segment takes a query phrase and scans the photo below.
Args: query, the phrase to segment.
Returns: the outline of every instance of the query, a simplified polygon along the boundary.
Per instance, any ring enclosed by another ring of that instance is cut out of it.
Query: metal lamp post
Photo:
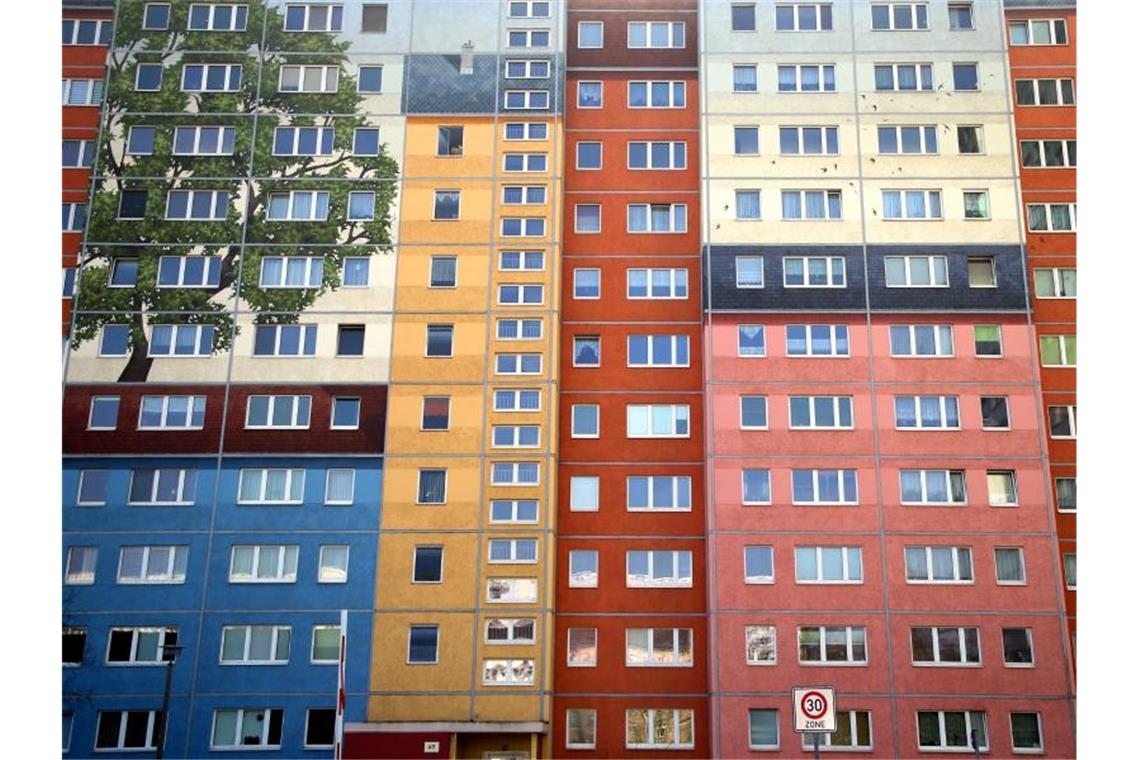
[[[174,663],[183,646],[172,644],[162,644],[162,658],[167,663],[160,721],[154,738],[156,747],[156,760],[162,760],[164,753],[164,747],[167,731],[170,696]]]

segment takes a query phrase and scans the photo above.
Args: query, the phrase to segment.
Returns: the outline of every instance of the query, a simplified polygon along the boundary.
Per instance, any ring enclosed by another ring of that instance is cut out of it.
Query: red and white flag
[[[343,756],[344,726],[344,715],[346,704],[346,655],[347,633],[347,610],[341,610],[338,667],[338,675],[334,743],[334,760],[342,760]]]

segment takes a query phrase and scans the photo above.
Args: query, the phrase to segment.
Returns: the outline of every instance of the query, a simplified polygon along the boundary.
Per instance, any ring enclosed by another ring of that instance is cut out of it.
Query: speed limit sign
[[[794,731],[801,733],[830,733],[836,731],[836,716],[834,687],[795,687],[793,693]]]

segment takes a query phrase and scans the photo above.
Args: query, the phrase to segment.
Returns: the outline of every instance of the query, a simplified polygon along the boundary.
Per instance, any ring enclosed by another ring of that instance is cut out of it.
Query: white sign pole
[[[339,652],[338,663],[338,678],[334,734],[334,760],[342,760],[343,756],[344,730],[344,716],[346,700],[346,661],[347,627],[347,610],[342,610],[340,622]]]
[[[836,729],[835,689],[831,687],[796,687],[792,690],[794,725],[796,733],[811,733],[815,760],[819,760],[820,735],[824,733],[833,733]]]

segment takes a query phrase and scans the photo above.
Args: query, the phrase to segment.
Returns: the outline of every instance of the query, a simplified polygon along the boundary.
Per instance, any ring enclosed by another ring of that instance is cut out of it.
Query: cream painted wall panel
[[[857,184],[852,180],[808,182],[803,180],[774,180],[762,181],[750,179],[733,181],[715,180],[708,182],[709,194],[704,205],[710,224],[709,241],[715,244],[746,244],[769,243],[792,244],[848,244],[861,238]],[[842,190],[843,218],[839,220],[783,220],[781,191],[798,190]],[[761,189],[761,221],[736,219],[735,193],[737,189]]]
[[[850,26],[851,9],[847,1],[833,2],[833,30],[808,32],[776,31],[774,2],[756,2],[756,31],[732,31],[730,1],[705,0],[703,4],[702,31],[702,49],[711,51],[740,52],[767,50],[794,52],[809,48],[821,51],[839,51],[850,50],[851,42]]]
[[[978,244],[994,243],[1015,244],[1020,242],[1019,217],[1013,180],[973,181],[964,178],[950,181],[935,182],[875,180],[865,184],[866,200],[867,238],[870,243],[905,243],[950,245],[963,243]],[[942,193],[943,219],[930,221],[884,220],[882,216],[882,191],[890,189],[940,189]],[[963,194],[967,190],[988,190],[991,208],[991,220],[965,220]]]
[[[930,29],[915,31],[894,31],[872,30],[871,5],[883,0],[851,0],[851,22],[855,27],[859,49],[890,50],[914,49],[918,48],[930,50],[995,50],[1001,48],[1004,25],[1001,3],[996,0],[974,0],[974,30],[950,30],[949,25],[949,0],[927,0]],[[836,5],[847,5],[846,1]]]
[[[360,253],[369,259],[368,287],[342,286],[335,289],[329,289],[302,312],[302,322],[306,315],[325,313],[366,312],[391,312],[393,307],[396,254],[394,248],[387,252],[378,252],[368,255],[371,249]],[[310,249],[289,249],[288,254],[319,255],[322,249]],[[251,311],[250,306],[243,298],[238,307],[244,312]],[[272,255],[278,251],[269,249],[258,249],[263,255]],[[343,281],[343,269],[338,275]]]
[[[1004,116],[1009,110],[1008,82],[1002,53],[966,53],[952,52],[924,54],[913,52],[872,55],[862,53],[857,60],[855,73],[860,93],[859,106],[863,115],[876,114],[883,116],[900,113],[925,112],[929,113],[968,114],[987,113]],[[875,91],[874,65],[889,63],[932,63],[933,90],[917,92]],[[953,66],[957,64],[977,63],[979,91],[954,91]]]
[[[386,0],[389,7],[386,32],[380,33],[362,33],[362,3],[354,2],[344,3],[342,30],[337,36],[338,40],[350,42],[352,53],[365,52],[393,52],[398,53],[406,50],[409,44],[412,0]],[[280,15],[284,15],[283,6],[294,0],[268,0],[268,5],[276,7]]]
[[[926,115],[918,114],[913,120],[902,117],[863,118],[861,139],[864,152],[863,173],[866,178],[951,177],[1009,177],[1012,170],[1009,132],[1006,124],[1001,118],[989,115],[948,117],[944,114]],[[936,126],[939,152],[935,154],[879,154],[878,127],[900,125]],[[977,125],[982,127],[982,154],[962,154],[958,153],[957,130],[958,125]]]
[[[852,111],[852,93],[854,89],[853,69],[849,53],[837,55],[820,51],[800,49],[794,53],[776,55],[760,51],[728,55],[711,51],[705,58],[705,68],[702,74],[707,94],[707,110],[710,114],[725,113],[740,114],[745,113],[760,114],[841,113]],[[836,90],[832,92],[779,92],[778,87],[778,65],[815,64],[836,65]],[[735,65],[757,65],[757,92],[733,92],[733,69]]]
[[[707,173],[714,177],[751,177],[755,178],[800,177],[818,175],[829,180],[836,176],[851,178],[858,174],[855,120],[853,115],[811,114],[775,117],[765,114],[741,116],[711,116],[708,120],[707,132],[710,152]],[[838,128],[839,155],[785,155],[780,153],[780,130],[781,126],[833,126]],[[738,126],[753,126],[759,128],[759,155],[734,155],[735,143],[734,129]]]
[[[360,314],[320,315],[303,313],[297,322],[317,326],[316,355],[311,357],[253,356],[255,333],[252,316],[239,317],[240,332],[235,340],[233,378],[235,382],[355,382],[382,383],[387,381],[390,367],[389,354],[392,324],[390,315]],[[336,357],[338,330],[339,324],[365,325],[364,356]]]
[[[223,383],[226,379],[229,362],[229,351],[214,354],[208,357],[155,357],[147,377],[147,383],[169,382],[186,383]],[[67,381],[74,383],[115,383],[128,362],[128,357],[99,357],[98,352],[100,337],[85,342],[77,349],[72,349],[68,360]]]

